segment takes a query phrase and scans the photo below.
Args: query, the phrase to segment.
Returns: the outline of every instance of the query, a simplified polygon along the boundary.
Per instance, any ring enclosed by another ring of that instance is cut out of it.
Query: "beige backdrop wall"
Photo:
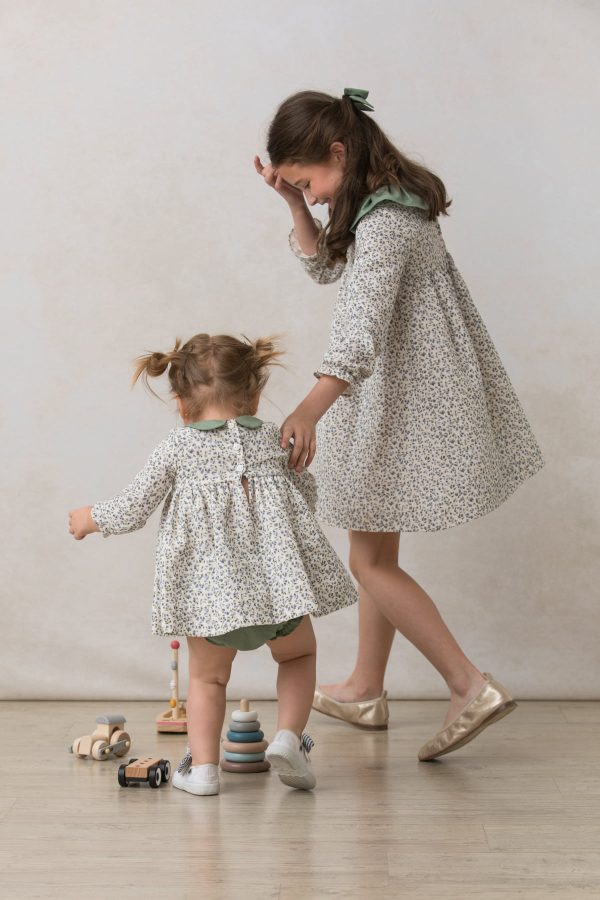
[[[5,0],[0,6],[2,242],[3,483],[2,696],[25,698],[166,698],[170,674],[168,640],[152,637],[149,624],[157,514],[135,535],[75,542],[67,533],[67,509],[114,495],[126,485],[176,419],[174,409],[129,386],[132,356],[200,331],[286,334],[289,369],[274,374],[260,414],[280,422],[309,388],[326,342],[335,289],[309,282],[287,248],[288,208],[253,172],[252,155],[264,150],[266,127],[278,102],[297,89],[311,87],[337,92],[347,85],[370,88],[378,122],[402,148],[441,173],[455,202],[443,228],[546,453],[547,468],[486,519],[444,533],[405,536],[400,543],[403,565],[429,590],[470,657],[525,698],[590,698],[599,696],[597,333],[598,125],[591,103],[597,77],[598,5],[591,2],[429,2],[394,0],[372,4],[334,0],[297,4],[228,2]],[[320,681],[343,677],[353,665],[357,636],[355,608],[317,622]],[[397,638],[386,683],[392,697],[443,697],[445,688],[438,674],[403,638]],[[265,650],[238,656],[229,696],[274,697],[275,667]],[[345,560],[346,535],[331,531],[331,538]]]

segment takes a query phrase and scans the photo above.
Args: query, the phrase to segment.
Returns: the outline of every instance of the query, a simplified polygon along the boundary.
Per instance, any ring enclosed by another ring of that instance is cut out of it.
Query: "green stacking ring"
[[[250,742],[255,742],[263,740],[264,734],[261,730],[254,732],[249,732],[241,733],[229,731],[227,733],[227,739],[231,741],[243,743]]]
[[[225,750],[224,757],[225,759],[231,762],[262,762],[265,758],[265,753],[232,753]]]

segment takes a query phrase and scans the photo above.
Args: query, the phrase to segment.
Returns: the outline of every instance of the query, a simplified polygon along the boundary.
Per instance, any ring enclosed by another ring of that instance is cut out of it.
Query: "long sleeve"
[[[136,475],[131,484],[115,497],[109,500],[95,503],[91,510],[91,515],[105,537],[114,534],[122,534],[142,528],[151,514],[165,497],[172,486],[174,478],[174,462],[171,443],[168,437],[158,445],[152,453],[143,469]]]
[[[400,292],[402,275],[410,253],[416,221],[400,213],[397,204],[383,203],[358,222],[352,273],[335,309],[328,346],[322,365],[315,375],[330,375],[349,382],[348,393],[359,382],[372,374],[376,359],[381,352],[392,315]]]
[[[315,513],[317,498],[317,482],[313,475],[306,468],[301,474],[286,468],[288,476],[292,482],[297,488],[303,496],[312,513]]]
[[[308,255],[303,252],[300,246],[294,229],[291,230],[289,237],[290,247],[295,255],[300,261],[304,269],[311,278],[320,284],[326,284],[334,282],[339,279],[346,265],[345,261],[341,260],[337,261],[333,266],[328,266],[319,258],[318,254]],[[321,221],[313,217],[314,222],[321,231],[322,225]]]

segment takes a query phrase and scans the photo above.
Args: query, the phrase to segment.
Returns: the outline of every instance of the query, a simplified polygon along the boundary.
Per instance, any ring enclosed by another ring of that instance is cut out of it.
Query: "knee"
[[[368,575],[368,573],[372,567],[372,564],[369,559],[365,554],[351,551],[349,557],[349,568],[352,574],[357,581],[362,584]]]
[[[394,532],[376,533],[355,532],[350,531],[350,540],[349,567],[356,580],[364,587],[372,581],[372,577],[384,569],[397,569],[400,537],[399,533]]]
[[[229,681],[231,673],[231,664],[214,667],[190,667],[189,675],[190,679],[196,680],[205,684],[209,684],[220,687],[226,687]]]
[[[349,567],[352,574],[361,586],[366,587],[371,581],[373,576],[386,570],[398,570],[398,565],[397,552],[393,553],[383,552],[376,549],[372,552],[362,550],[353,552],[351,548],[349,556]]]
[[[314,651],[299,652],[293,655],[289,654],[278,654],[272,650],[272,656],[274,661],[280,666],[290,663],[299,663],[301,662],[314,668],[316,668],[316,650]]]
[[[316,662],[316,641],[313,633],[310,639],[303,642],[302,646],[290,651],[278,650],[275,645],[271,645],[270,648],[273,660],[279,664],[313,657]]]

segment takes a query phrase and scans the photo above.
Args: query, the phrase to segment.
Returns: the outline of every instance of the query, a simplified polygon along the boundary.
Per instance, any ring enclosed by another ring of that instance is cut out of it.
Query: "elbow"
[[[332,267],[322,266],[319,270],[314,273],[314,280],[320,284],[330,284],[336,282],[341,277],[342,269],[339,265],[335,265]]]
[[[342,396],[348,395],[362,382],[370,377],[374,371],[375,357],[373,360],[356,362],[357,363],[342,363],[325,361],[319,370],[315,374],[318,378],[322,375],[330,376],[340,380],[346,382],[348,386],[343,392]]]

